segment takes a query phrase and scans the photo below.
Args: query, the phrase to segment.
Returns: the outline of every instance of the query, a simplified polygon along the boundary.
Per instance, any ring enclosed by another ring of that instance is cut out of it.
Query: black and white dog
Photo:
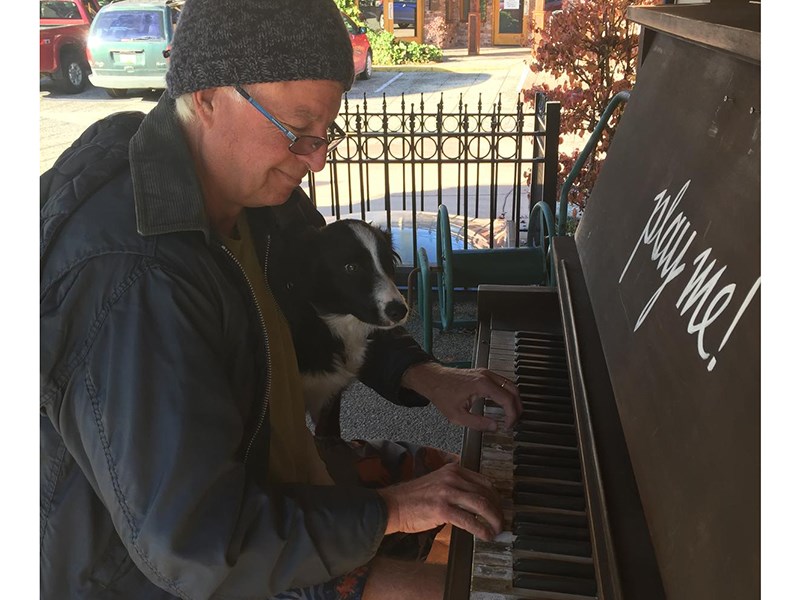
[[[342,390],[358,376],[366,355],[370,334],[379,329],[389,329],[405,323],[408,313],[407,303],[393,281],[396,261],[400,260],[392,248],[390,234],[361,221],[347,219],[334,222],[320,229],[310,226],[285,236],[285,256],[278,262],[284,270],[282,279],[288,282],[285,289],[275,291],[290,326],[303,382],[306,408],[314,424],[317,436],[339,435],[339,407]]]

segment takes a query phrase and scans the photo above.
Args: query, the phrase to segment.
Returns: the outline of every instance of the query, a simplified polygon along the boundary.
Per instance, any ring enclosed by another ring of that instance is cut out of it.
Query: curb
[[[508,59],[498,60],[489,60],[462,62],[456,61],[450,62],[446,60],[439,63],[388,65],[373,65],[373,70],[383,72],[446,72],[479,73],[490,71],[506,71],[518,65],[526,65],[530,63],[525,59],[521,59],[510,61]]]

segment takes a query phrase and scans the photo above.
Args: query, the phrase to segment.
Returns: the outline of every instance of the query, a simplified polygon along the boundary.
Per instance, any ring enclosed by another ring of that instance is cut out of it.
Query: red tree
[[[536,91],[543,91],[549,100],[561,101],[561,142],[564,134],[577,134],[586,140],[591,133],[611,99],[616,93],[633,87],[638,49],[638,26],[625,20],[625,9],[632,4],[661,4],[655,0],[563,0],[563,10],[552,13],[543,28],[536,28],[538,43],[534,48],[531,69],[536,73],[544,73],[554,80],[551,84],[542,83],[524,92],[527,101],[532,102]],[[593,155],[589,157],[581,175],[575,179],[568,200],[582,210],[597,177],[620,114],[619,109],[612,118]],[[583,142],[570,153],[560,152],[559,182],[563,182],[573,166],[583,146]]]

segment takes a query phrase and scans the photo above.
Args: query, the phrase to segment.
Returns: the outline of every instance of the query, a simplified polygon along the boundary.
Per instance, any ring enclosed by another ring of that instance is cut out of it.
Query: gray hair
[[[187,125],[194,121],[196,115],[191,92],[182,94],[175,101],[176,116],[180,124]],[[232,96],[235,101],[245,102],[243,97],[232,87],[226,85],[223,89]]]

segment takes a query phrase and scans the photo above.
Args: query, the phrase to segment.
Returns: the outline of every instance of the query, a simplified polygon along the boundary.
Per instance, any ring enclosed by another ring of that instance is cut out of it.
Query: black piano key
[[[574,419],[574,414],[571,405],[560,400],[556,402],[552,401],[540,401],[527,398],[522,395],[522,405],[524,410],[534,410],[545,411],[551,413],[557,413],[567,415],[572,419]]]
[[[515,339],[526,339],[531,338],[538,339],[536,338],[558,340],[563,341],[563,333],[556,331],[521,331],[523,330],[514,332]]]
[[[578,461],[579,455],[577,447],[567,447],[532,444],[533,445],[519,446],[514,448],[512,456],[512,461],[515,465],[520,461],[524,461],[526,457],[534,456],[535,457],[549,457],[567,459]],[[556,465],[556,462],[546,464]]]
[[[579,562],[568,560],[562,560],[542,558],[518,558],[513,561],[513,571],[516,573],[523,573],[557,575],[592,580],[595,578],[595,571],[593,565],[588,562]]]
[[[531,590],[557,592],[568,594],[574,594],[588,596],[594,596],[598,590],[595,581],[591,580],[567,577],[563,577],[524,573],[524,574],[514,574],[513,579],[513,587]]]
[[[540,386],[553,390],[557,390],[561,393],[570,391],[569,382],[557,377],[548,376],[544,376],[538,373],[530,373],[525,369],[517,369],[516,385],[522,384]]]
[[[551,537],[568,540],[586,541],[590,541],[588,528],[581,528],[559,525],[532,523],[518,522],[513,524],[513,533],[518,536],[537,537]]]
[[[546,421],[530,420],[521,418],[516,427],[516,431],[552,433],[567,435],[575,435],[575,428],[573,424],[557,423]]]
[[[561,366],[566,366],[567,362],[563,349],[555,348],[545,345],[537,345],[531,344],[524,346],[519,346],[515,348],[515,356],[521,358],[533,358],[539,360],[543,360]]]
[[[584,529],[588,528],[588,521],[586,515],[582,514],[549,512],[529,510],[518,510],[514,515],[514,524],[522,523],[535,524],[549,524]]]
[[[524,442],[548,444],[559,446],[573,447],[577,445],[577,439],[575,435],[557,434],[539,432],[515,431],[513,437],[515,442]]]
[[[523,365],[527,362],[533,360],[540,362],[552,363],[553,365],[563,367],[567,365],[567,356],[564,351],[556,348],[549,348],[546,346],[537,346],[531,345],[529,346],[517,346],[514,350],[514,359],[518,365]]]
[[[573,540],[564,540],[556,538],[533,536],[518,536],[513,543],[513,549],[533,551],[554,554],[558,554],[572,556],[591,557],[591,544],[588,542]]]
[[[540,467],[556,468],[576,471],[580,471],[580,461],[576,458],[574,459],[555,456],[534,454],[520,454],[514,462],[515,468]]]
[[[569,391],[564,389],[556,389],[546,386],[525,383],[520,381],[517,385],[522,399],[527,398],[541,402],[559,403],[566,404],[571,406],[570,395]]]
[[[580,469],[524,464],[514,466],[514,477],[522,477],[520,476],[581,482],[581,473]]]
[[[583,486],[567,482],[551,482],[527,480],[520,480],[514,482],[513,488],[515,492],[524,492],[556,495],[567,496],[584,497]]]
[[[514,504],[529,506],[564,509],[578,511],[585,511],[585,501],[583,497],[566,495],[566,496],[542,493],[519,492],[515,491],[513,495]]]
[[[515,366],[544,367],[548,366],[559,371],[567,371],[567,362],[562,357],[556,356],[548,352],[540,352],[520,353],[513,350],[509,357],[503,354],[503,360],[512,359]]]
[[[574,417],[569,413],[560,411],[538,410],[526,410],[524,406],[520,418],[520,422],[538,421],[541,422],[560,423],[574,426]]]

